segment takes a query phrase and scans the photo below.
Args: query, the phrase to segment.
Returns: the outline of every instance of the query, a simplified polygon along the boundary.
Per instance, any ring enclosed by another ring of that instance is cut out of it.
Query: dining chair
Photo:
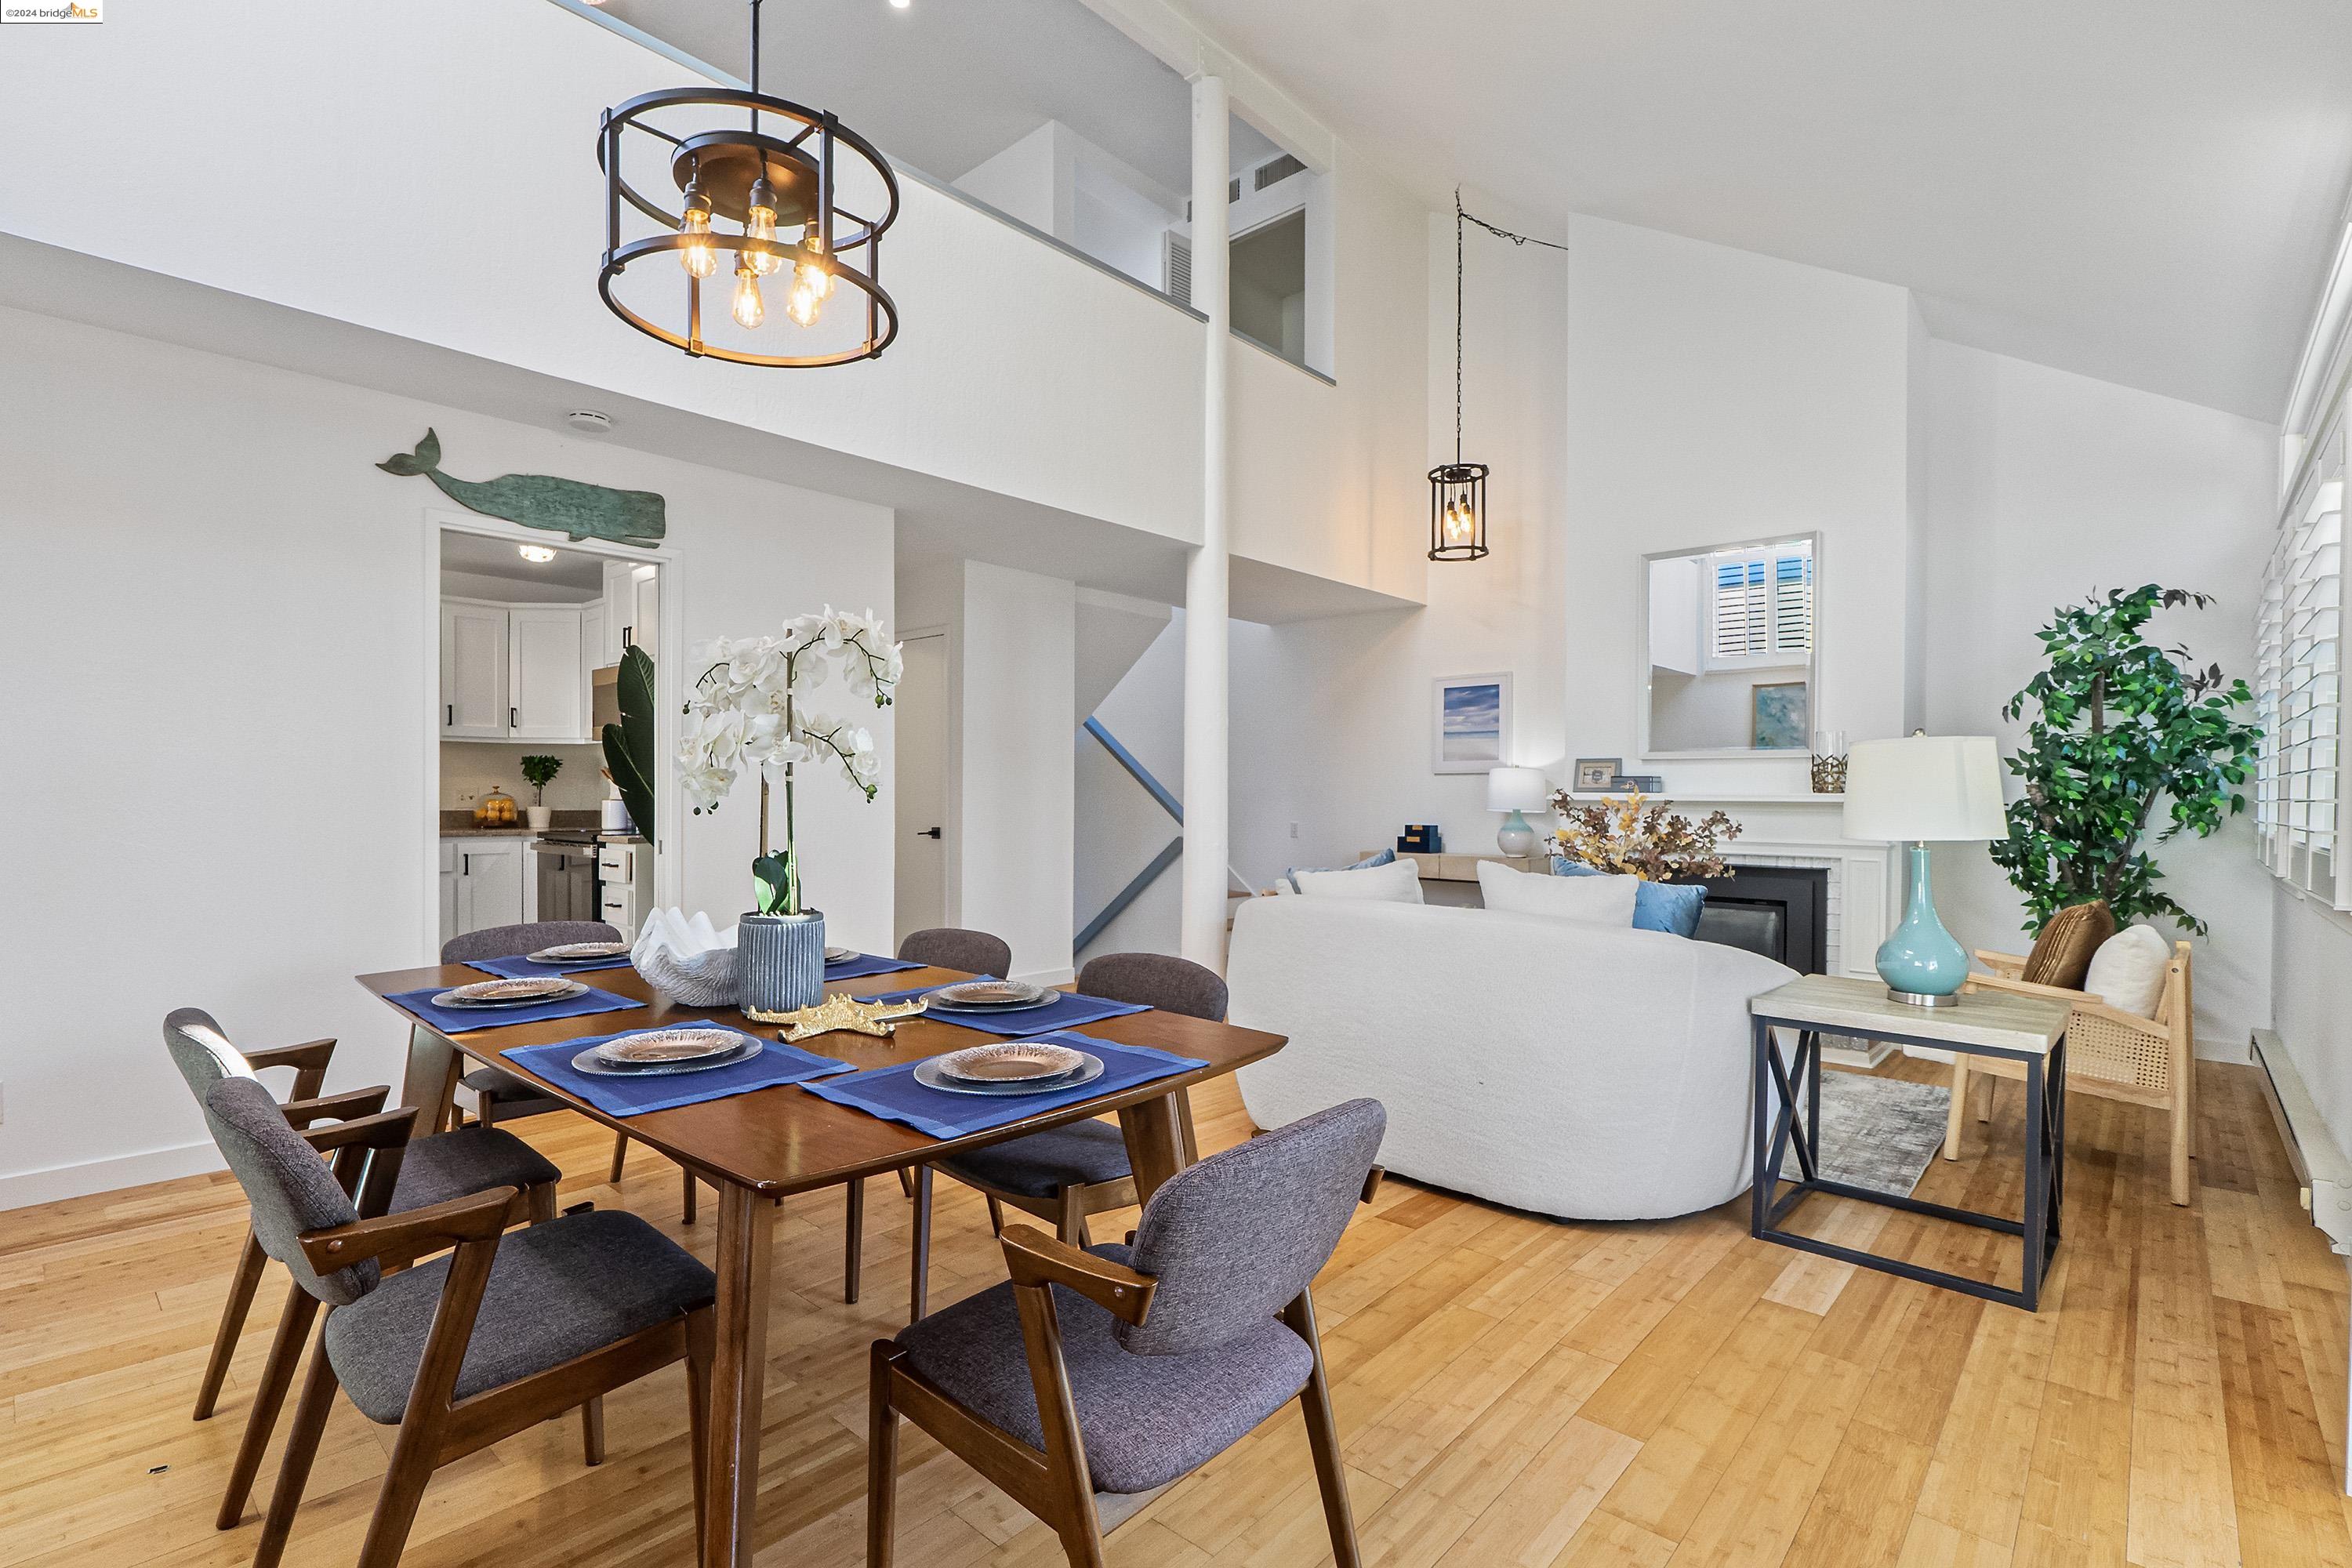
[[[491,927],[458,935],[443,944],[440,956],[445,964],[525,955],[550,946],[576,942],[624,942],[621,931],[604,921],[556,921]],[[459,1081],[476,1096],[477,1118],[486,1125],[572,1108],[506,1068],[485,1065],[466,1073]],[[692,1173],[681,1167],[683,1220],[689,1226],[698,1219],[698,1190]],[[623,1178],[629,1140],[626,1132],[616,1132],[608,1181],[617,1185]]]
[[[985,1194],[992,1230],[1002,1236],[1005,1205],[1051,1222],[1062,1242],[1080,1247],[1089,1244],[1088,1216],[1136,1204],[1137,1196],[1122,1132],[1116,1123],[1088,1119],[938,1161],[937,1169]],[[1085,963],[1075,983],[1077,993],[1222,1023],[1227,1011],[1228,987],[1213,970],[1174,955],[1139,952],[1099,955]],[[925,1311],[932,1205],[929,1166],[917,1172],[914,1199],[915,1272],[909,1321],[920,1321]],[[1186,1159],[1197,1159],[1197,1139],[1187,1097],[1179,1096],[1180,1127]]]
[[[210,1013],[193,1007],[173,1010],[163,1022],[163,1043],[201,1109],[213,1087],[228,1078],[254,1081],[256,1072],[278,1066],[296,1066],[295,1097],[277,1108],[288,1127],[323,1149],[341,1121],[379,1114],[390,1089],[383,1086],[319,1097],[333,1040],[245,1054],[233,1045]],[[389,1212],[408,1213],[485,1190],[511,1189],[520,1193],[514,1221],[552,1219],[561,1171],[525,1142],[490,1128],[471,1128],[411,1141],[404,1147]],[[239,1521],[286,1394],[291,1385],[314,1308],[299,1281],[290,1290],[264,1365],[218,1514],[219,1528],[230,1529]],[[268,1258],[258,1232],[248,1226],[200,1387],[194,1416],[199,1422],[212,1416]],[[583,1410],[583,1432],[592,1464],[598,1458],[600,1411]]]
[[[361,1568],[388,1568],[398,1560],[427,1482],[436,1468],[681,1360],[687,1363],[698,1515],[703,1504],[702,1441],[714,1333],[715,1276],[641,1218],[617,1210],[583,1212],[507,1233],[518,1190],[503,1186],[404,1213],[386,1212],[415,1114],[413,1109],[360,1118],[331,1129],[340,1168],[333,1175],[257,1082],[231,1076],[212,1086],[204,1101],[212,1134],[251,1205],[254,1233],[323,1315],[256,1553],[257,1568],[278,1563],[338,1386],[370,1421],[399,1429],[359,1559]],[[390,1274],[384,1262],[446,1247],[444,1255]]]
[[[1023,1225],[1001,1236],[1011,1279],[874,1344],[871,1362],[868,1499],[868,1568],[889,1568],[893,1552],[898,1415],[902,1415],[1054,1529],[1071,1565],[1101,1568],[1104,1535],[1160,1492],[1231,1447],[1294,1398],[1300,1401],[1337,1568],[1358,1568],[1360,1559],[1311,1298],[1311,1281],[1331,1256],[1357,1202],[1372,1194],[1386,1114],[1377,1100],[1357,1099],[1275,1130],[1178,1172],[1150,1197],[1129,1244],[1081,1249]]]

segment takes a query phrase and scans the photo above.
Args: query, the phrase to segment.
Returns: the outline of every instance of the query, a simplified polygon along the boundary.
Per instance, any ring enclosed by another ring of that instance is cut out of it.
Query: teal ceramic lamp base
[[[1527,820],[1520,810],[1513,808],[1497,836],[1498,847],[1506,856],[1523,857],[1533,853],[1538,838],[1537,831]]]
[[[1928,847],[1922,842],[1910,847],[1909,896],[1905,919],[1876,951],[1875,968],[1894,1000],[1925,1007],[1955,1005],[1968,973],[1967,952],[1944,927],[1934,908],[1930,884]]]

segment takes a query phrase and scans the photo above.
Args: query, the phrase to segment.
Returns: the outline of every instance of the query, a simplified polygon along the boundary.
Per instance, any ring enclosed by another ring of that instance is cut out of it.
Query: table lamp
[[[1923,731],[1908,737],[1856,742],[1848,752],[1843,832],[1847,838],[1910,843],[1909,889],[1906,917],[1877,950],[1875,966],[1893,1000],[1930,1007],[1954,1005],[1968,973],[1968,954],[1940,922],[1931,900],[1929,842],[1982,842],[2008,837],[1996,741],[1991,737],[1926,735]]]
[[[1526,810],[1542,810],[1548,807],[1553,792],[1550,783],[1540,769],[1506,766],[1490,769],[1487,774],[1487,810],[1510,814],[1497,835],[1498,847],[1506,856],[1523,857],[1534,852],[1538,840],[1537,829],[1521,815]]]

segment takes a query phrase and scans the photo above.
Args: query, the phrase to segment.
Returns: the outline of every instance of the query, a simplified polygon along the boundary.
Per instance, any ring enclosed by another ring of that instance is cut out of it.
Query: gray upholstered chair
[[[255,1237],[293,1275],[302,1300],[326,1308],[256,1553],[256,1568],[273,1568],[280,1558],[338,1385],[370,1421],[400,1428],[360,1558],[361,1568],[390,1568],[398,1559],[430,1475],[443,1465],[680,1360],[686,1360],[698,1487],[713,1331],[714,1275],[639,1217],[612,1210],[570,1215],[506,1234],[519,1192],[506,1186],[401,1214],[387,1214],[415,1111],[408,1110],[355,1119],[327,1130],[338,1160],[333,1174],[257,1082],[226,1076],[205,1094],[205,1117],[217,1144],[249,1199]],[[387,1275],[384,1261],[451,1247],[454,1251]]]
[[[1002,978],[1009,977],[1012,957],[1009,944],[989,932],[959,928],[930,928],[911,932],[899,943],[897,957],[931,966]]]
[[[992,1230],[1002,1235],[1006,1205],[1049,1221],[1064,1243],[1087,1245],[1087,1217],[1137,1202],[1122,1131],[1115,1123],[1090,1119],[979,1149],[938,1163],[937,1169],[986,1194]],[[1213,1021],[1223,1021],[1227,1006],[1227,985],[1213,971],[1177,956],[1139,952],[1101,955],[1087,962],[1076,977],[1076,989],[1082,994]],[[914,1224],[915,1281],[909,1321],[923,1317],[932,1205],[928,1168],[917,1173]],[[1181,1101],[1181,1125],[1187,1159],[1197,1157],[1197,1144],[1188,1100]]]
[[[382,1086],[322,1097],[317,1095],[334,1041],[248,1053],[240,1052],[207,1011],[181,1007],[166,1016],[163,1033],[167,1050],[201,1108],[214,1086],[229,1078],[252,1080],[257,1071],[287,1065],[296,1066],[295,1097],[277,1108],[283,1121],[299,1135],[317,1142],[333,1135],[337,1119],[365,1118],[382,1111],[389,1089]],[[414,1140],[404,1146],[390,1198],[390,1212],[414,1211],[496,1187],[520,1190],[517,1219],[541,1220],[553,1217],[559,1169],[512,1135],[483,1127]],[[221,1529],[238,1522],[297,1366],[314,1307],[299,1281],[291,1291],[264,1365],[219,1513]],[[211,1417],[268,1257],[258,1234],[248,1228],[198,1394],[194,1419]],[[593,1439],[594,1415],[586,1415]]]
[[[1335,1248],[1357,1201],[1370,1194],[1386,1115],[1378,1101],[1358,1099],[1271,1131],[1179,1172],[1150,1197],[1130,1245],[1079,1249],[1021,1225],[1002,1236],[1012,1280],[946,1308],[874,1347],[871,1373],[868,1568],[887,1568],[892,1557],[898,1415],[904,1415],[1056,1531],[1071,1564],[1100,1568],[1103,1535],[1156,1494],[1229,1447],[1295,1397],[1301,1402],[1337,1564],[1355,1568],[1360,1561],[1308,1287]]]

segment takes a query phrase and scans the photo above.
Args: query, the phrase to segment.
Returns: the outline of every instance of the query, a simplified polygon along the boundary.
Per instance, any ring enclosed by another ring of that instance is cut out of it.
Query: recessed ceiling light
[[[891,8],[903,9],[909,8],[911,0],[890,0]]]
[[[548,547],[533,544],[521,544],[517,548],[522,559],[536,563],[546,563],[556,560],[557,552]]]

